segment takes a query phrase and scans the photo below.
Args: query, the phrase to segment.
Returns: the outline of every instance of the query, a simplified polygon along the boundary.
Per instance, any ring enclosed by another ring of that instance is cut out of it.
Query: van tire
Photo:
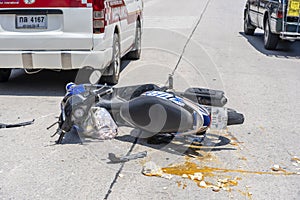
[[[275,50],[279,40],[279,36],[276,34],[272,33],[270,28],[269,19],[267,19],[265,20],[264,29],[264,45],[265,49],[270,50]]]
[[[141,55],[141,45],[142,33],[140,21],[139,20],[135,23],[137,23],[136,28],[135,40],[134,47],[135,50],[129,52],[126,56],[126,58],[130,59],[131,60],[136,60],[140,59]]]
[[[8,81],[11,74],[11,69],[0,69],[0,82],[7,82]]]
[[[244,23],[244,33],[247,35],[254,35],[255,30],[256,29],[252,27],[254,27],[251,23],[250,16],[249,18],[249,13],[248,8],[245,12]]]
[[[119,35],[116,33],[114,33],[113,40],[113,53],[112,62],[108,68],[108,70],[112,70],[112,75],[104,76],[102,76],[101,81],[105,83],[114,85],[118,83],[119,79],[121,64],[121,55],[120,44]]]

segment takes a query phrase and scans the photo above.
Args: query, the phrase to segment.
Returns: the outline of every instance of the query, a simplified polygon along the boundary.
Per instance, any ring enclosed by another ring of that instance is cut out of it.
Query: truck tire
[[[126,58],[133,60],[137,60],[140,59],[141,53],[141,43],[142,33],[140,21],[139,20],[135,23],[137,23],[136,28],[135,40],[134,47],[135,50],[131,51],[127,54]]]
[[[0,69],[0,82],[7,82],[11,74],[11,69]]]
[[[279,37],[277,34],[272,33],[270,28],[269,19],[267,19],[265,20],[264,29],[264,45],[265,49],[270,50],[275,50],[278,43]]]
[[[114,33],[113,40],[113,55],[112,62],[108,68],[108,70],[112,70],[112,75],[104,76],[102,76],[101,81],[102,82],[103,82],[114,85],[118,83],[119,79],[121,63],[121,57],[120,44],[119,35],[116,33]]]
[[[244,33],[247,35],[254,35],[255,30],[256,29],[252,27],[254,27],[251,23],[250,16],[249,18],[249,13],[248,9],[246,9],[244,19]]]

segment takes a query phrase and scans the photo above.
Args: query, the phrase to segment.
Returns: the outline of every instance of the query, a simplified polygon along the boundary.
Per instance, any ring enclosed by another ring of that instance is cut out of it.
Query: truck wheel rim
[[[264,38],[265,44],[267,42],[269,35],[269,27],[267,22],[266,22],[264,34]]]
[[[120,67],[120,52],[119,43],[120,42],[116,41],[115,46],[115,51],[114,60],[115,76],[117,77],[119,75]]]
[[[136,47],[139,53],[140,53],[141,49],[141,29],[139,26],[137,29],[137,42]]]

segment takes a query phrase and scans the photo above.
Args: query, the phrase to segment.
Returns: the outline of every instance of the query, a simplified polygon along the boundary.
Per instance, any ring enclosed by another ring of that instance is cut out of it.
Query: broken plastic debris
[[[139,158],[143,158],[147,156],[147,152],[145,151],[143,152],[142,152],[134,154],[118,157],[114,154],[113,153],[109,153],[109,157],[108,157],[110,161],[110,163],[117,163],[126,162],[132,160],[138,159]]]
[[[169,180],[173,178],[173,175],[164,173],[163,172],[160,166],[159,166],[153,162],[151,161],[150,161],[146,163],[145,162],[142,173],[147,176],[156,176],[161,177],[166,179],[170,179]]]
[[[161,177],[163,173],[163,172],[160,166],[156,165],[154,162],[150,161],[148,163],[147,161],[144,165],[142,173],[147,176],[159,176]]]
[[[118,127],[110,114],[105,108],[99,107],[91,107],[86,120],[84,120],[83,127],[83,131],[84,130],[81,134],[86,137],[103,140],[112,139],[118,134]]]
[[[35,120],[33,119],[32,121],[22,122],[23,123],[10,124],[6,124],[0,123],[0,129],[3,128],[12,128],[26,126],[31,125],[33,124]]]

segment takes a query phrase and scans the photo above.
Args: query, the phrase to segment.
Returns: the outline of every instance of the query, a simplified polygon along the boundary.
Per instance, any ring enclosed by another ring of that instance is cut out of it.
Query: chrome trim
[[[290,32],[280,32],[280,38],[284,40],[300,40],[300,33]]]

